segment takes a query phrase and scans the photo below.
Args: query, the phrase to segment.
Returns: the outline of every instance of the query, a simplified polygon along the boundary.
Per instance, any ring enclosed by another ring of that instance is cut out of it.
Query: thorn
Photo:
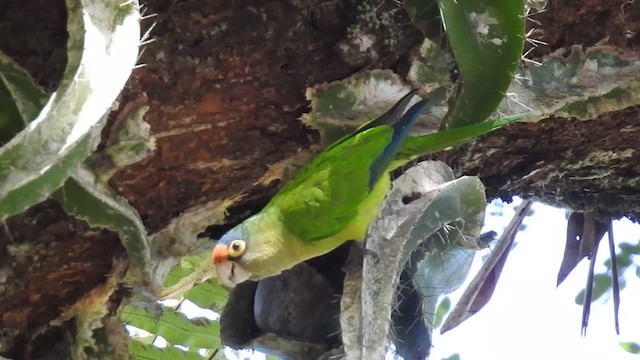
[[[530,14],[530,16],[533,16],[543,13],[547,11],[547,10],[546,6],[545,8],[541,9],[534,13]]]
[[[141,48],[138,54],[136,61],[137,64],[139,62],[137,61],[141,61],[140,60],[146,49],[147,48]]]
[[[156,41],[156,40],[157,39],[153,38],[142,42],[140,42],[139,46],[142,47],[150,44]]]
[[[143,35],[140,40],[140,44],[141,46],[145,44],[145,42],[147,42],[150,37],[150,34],[153,30],[157,24],[158,23],[157,21],[150,25],[150,26],[147,30]]]
[[[15,243],[15,241],[11,233],[7,223],[6,224],[6,220],[4,221],[2,221],[4,230],[9,239],[10,243]]]
[[[525,40],[534,46],[537,47],[540,45],[547,46],[548,44],[547,42],[540,40],[535,39],[531,37],[533,33],[538,29],[534,28],[533,27],[525,36]]]
[[[536,19],[534,19],[529,16],[527,16],[527,20],[528,20],[535,24],[539,26],[542,26],[542,22]],[[532,15],[530,16],[532,16],[536,15],[534,14]]]
[[[144,20],[158,16],[158,13],[154,13],[147,15],[141,14],[140,20]]]
[[[507,102],[511,109],[511,105],[510,101],[512,101],[530,111],[533,111],[533,109],[525,104],[523,103],[525,102],[520,101],[517,93],[507,93],[506,96]]]
[[[531,63],[537,66],[541,66],[543,64],[539,62],[534,60],[528,59],[523,56],[522,59],[522,60],[526,62]]]
[[[523,75],[519,73],[518,72],[515,76],[516,80],[520,80],[520,81],[524,80],[531,81],[531,77],[528,75]]]

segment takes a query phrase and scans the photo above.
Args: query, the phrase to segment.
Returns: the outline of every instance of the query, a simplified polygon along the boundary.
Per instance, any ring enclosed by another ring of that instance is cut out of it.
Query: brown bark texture
[[[129,113],[149,106],[144,118],[156,140],[155,152],[142,160],[117,170],[108,183],[138,211],[150,234],[163,230],[172,219],[193,207],[243,194],[226,212],[226,217],[202,229],[202,247],[212,246],[212,239],[231,226],[259,210],[278,189],[282,181],[260,182],[274,164],[315,149],[320,137],[298,119],[309,107],[304,94],[307,87],[344,78],[363,70],[380,68],[405,73],[409,53],[422,36],[402,11],[393,12],[393,19],[379,27],[380,38],[394,38],[398,41],[376,41],[376,57],[354,59],[342,44],[349,29],[363,22],[355,2],[347,0],[242,0],[150,0],[143,3],[147,17],[141,22],[144,31],[155,24],[140,60],[120,98],[118,108],[110,115],[97,156],[104,150]],[[459,174],[479,175],[487,188],[488,198],[520,196],[579,210],[597,208],[608,215],[640,217],[640,107],[634,106],[585,121],[553,117],[534,123],[517,123],[455,150],[431,156],[447,162]],[[54,201],[47,201],[9,219],[0,235],[0,354],[17,359],[40,358],[62,339],[66,323],[51,325],[69,307],[105,282],[127,255],[114,232],[93,228],[67,215]],[[587,48],[601,42],[629,52],[640,52],[640,2],[623,0],[549,1],[547,11],[534,16],[540,39],[548,43],[535,49],[530,55],[538,59],[555,50],[577,44]],[[26,0],[0,3],[0,49],[20,62],[44,87],[51,88],[59,81],[66,61],[65,49],[66,33],[64,0]],[[596,149],[612,154],[632,150],[629,156],[588,157]],[[383,13],[397,7],[393,1],[383,1],[379,12]],[[113,310],[117,305],[118,294],[113,294]]]

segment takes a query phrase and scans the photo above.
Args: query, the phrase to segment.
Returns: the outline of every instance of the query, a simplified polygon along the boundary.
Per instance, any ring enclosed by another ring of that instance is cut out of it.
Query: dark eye
[[[242,240],[235,240],[233,241],[232,241],[229,247],[229,255],[232,257],[237,257],[241,256],[244,252],[246,248],[246,243]]]

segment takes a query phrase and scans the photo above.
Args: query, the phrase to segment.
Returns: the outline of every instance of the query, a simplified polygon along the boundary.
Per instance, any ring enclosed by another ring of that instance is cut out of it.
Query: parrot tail
[[[393,134],[391,139],[377,158],[373,162],[370,167],[369,182],[369,190],[373,189],[379,178],[388,171],[389,166],[396,157],[402,147],[418,117],[427,108],[427,100],[422,99],[415,104],[403,115],[399,116],[402,112],[390,115],[390,119],[394,122],[389,124],[393,130]],[[390,110],[399,110],[394,107]],[[395,116],[397,121],[393,121]],[[404,97],[401,102],[407,97]],[[401,111],[405,110],[402,107]]]
[[[428,154],[439,151],[468,142],[480,136],[522,119],[529,113],[523,113],[506,117],[473,124],[462,127],[445,130],[430,134],[415,137],[411,137],[405,141],[397,156],[389,168],[389,170],[393,170],[415,159]]]

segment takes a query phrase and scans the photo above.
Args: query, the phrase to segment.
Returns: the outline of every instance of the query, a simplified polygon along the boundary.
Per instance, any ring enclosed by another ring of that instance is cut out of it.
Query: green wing
[[[358,215],[358,207],[370,193],[369,180],[370,169],[373,163],[390,141],[393,135],[393,128],[386,126],[378,126],[364,131],[341,142],[338,146],[334,146],[317,155],[312,161],[299,170],[295,177],[284,186],[268,205],[278,208],[282,216],[282,220],[289,231],[303,241],[315,241],[327,238],[341,231]]]
[[[365,200],[377,200],[368,196],[385,196],[375,186],[383,176],[387,176],[389,166],[407,137],[411,128],[426,105],[426,100],[421,100],[404,112],[415,92],[411,90],[390,109],[382,115],[361,127],[355,132],[340,139],[314,158],[296,174],[272,200],[265,209],[277,209],[280,213],[282,223],[290,233],[305,242],[322,240],[332,236],[345,229],[359,214],[359,209]],[[371,195],[372,190],[379,192]]]

